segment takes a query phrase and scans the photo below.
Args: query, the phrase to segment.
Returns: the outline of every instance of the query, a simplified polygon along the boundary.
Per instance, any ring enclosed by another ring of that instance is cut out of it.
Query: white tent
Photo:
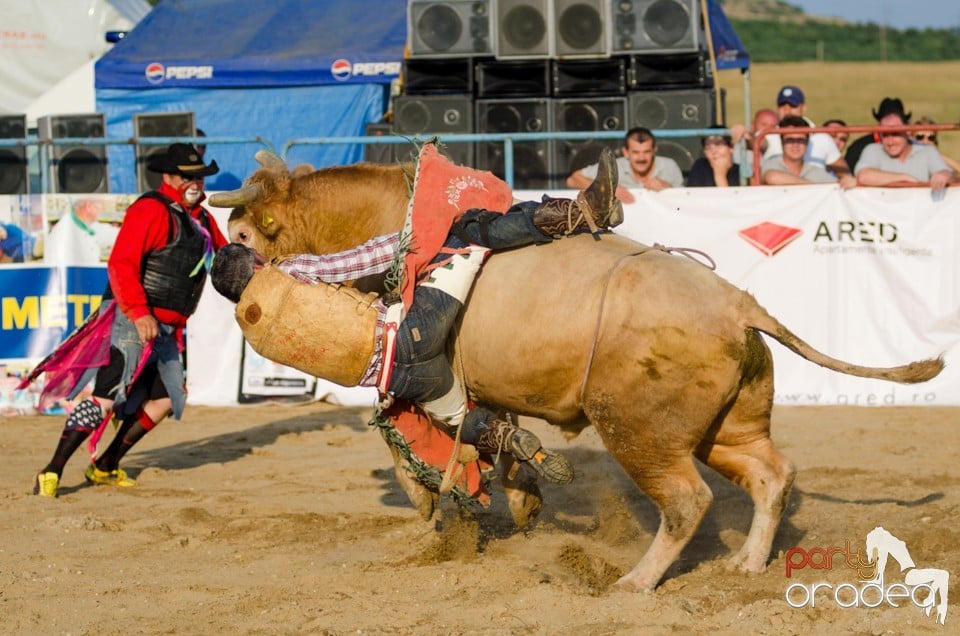
[[[107,31],[129,31],[152,7],[144,0],[0,0],[0,13],[3,17],[3,26],[0,30],[0,45],[4,49],[0,61],[0,114],[14,114],[27,113],[30,125],[34,124],[37,116],[94,111],[92,63],[111,47],[105,38]],[[57,87],[54,95],[44,97],[53,87]],[[63,88],[57,85],[69,78]]]

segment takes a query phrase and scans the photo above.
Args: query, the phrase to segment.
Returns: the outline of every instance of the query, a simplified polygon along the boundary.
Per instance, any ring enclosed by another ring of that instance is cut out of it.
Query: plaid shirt
[[[329,283],[342,283],[356,280],[366,276],[385,273],[393,263],[399,248],[399,234],[389,234],[374,238],[353,249],[326,255],[300,254],[282,261],[277,267],[301,282],[312,284],[320,282]],[[375,348],[366,372],[360,382],[359,386],[376,386],[383,362],[382,339],[385,323],[386,306],[379,297],[374,305],[378,313],[375,335]]]

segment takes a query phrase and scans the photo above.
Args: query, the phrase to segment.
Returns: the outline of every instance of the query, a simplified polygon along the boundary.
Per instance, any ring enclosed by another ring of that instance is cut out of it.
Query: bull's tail
[[[748,295],[750,305],[744,308],[747,321],[747,326],[767,334],[797,354],[814,363],[837,372],[860,377],[879,379],[908,384],[919,383],[932,379],[942,371],[945,365],[942,355],[938,357],[914,362],[904,365],[885,368],[864,366],[848,363],[819,352],[788,329]]]

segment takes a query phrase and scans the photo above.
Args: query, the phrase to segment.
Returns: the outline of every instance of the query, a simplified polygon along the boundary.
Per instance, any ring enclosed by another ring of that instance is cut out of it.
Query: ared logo
[[[773,256],[802,234],[802,230],[769,222],[764,222],[741,230],[738,235],[761,252],[768,256]]]
[[[148,82],[155,84],[163,82],[165,75],[165,70],[163,64],[155,62],[148,65],[145,70],[145,76]]]
[[[331,65],[331,73],[334,78],[339,81],[344,81],[350,78],[351,74],[351,63],[345,59],[341,58],[334,61]]]

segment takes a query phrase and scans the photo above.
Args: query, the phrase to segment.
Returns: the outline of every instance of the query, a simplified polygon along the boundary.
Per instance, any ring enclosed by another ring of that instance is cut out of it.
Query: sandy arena
[[[567,487],[544,484],[545,507],[538,523],[526,533],[515,533],[499,489],[489,510],[462,516],[449,501],[434,522],[422,522],[395,481],[389,452],[377,433],[366,425],[371,410],[312,403],[225,408],[189,407],[182,422],[167,421],[134,449],[123,464],[139,486],[126,490],[88,486],[81,475],[88,458],[80,450],[67,467],[57,501],[31,496],[32,474],[49,460],[62,424],[61,416],[1,417],[3,461],[0,503],[0,634],[541,634],[581,636],[607,634],[954,634],[960,621],[955,588],[944,627],[913,605],[840,608],[829,592],[819,592],[815,607],[792,608],[784,598],[790,583],[860,584],[857,573],[836,556],[832,569],[800,569],[785,577],[785,553],[794,547],[863,549],[865,534],[880,525],[905,542],[918,568],[945,568],[960,587],[960,471],[955,463],[960,433],[960,408],[777,407],[774,413],[773,439],[799,470],[766,574],[752,575],[726,571],[725,560],[744,540],[753,508],[746,494],[706,468],[702,469],[716,499],[698,533],[654,594],[621,593],[610,585],[636,564],[655,534],[659,514],[605,451],[592,427],[570,442],[541,420],[524,420],[549,446],[564,451],[578,469],[577,479]],[[886,585],[904,580],[893,560],[886,568]]]

